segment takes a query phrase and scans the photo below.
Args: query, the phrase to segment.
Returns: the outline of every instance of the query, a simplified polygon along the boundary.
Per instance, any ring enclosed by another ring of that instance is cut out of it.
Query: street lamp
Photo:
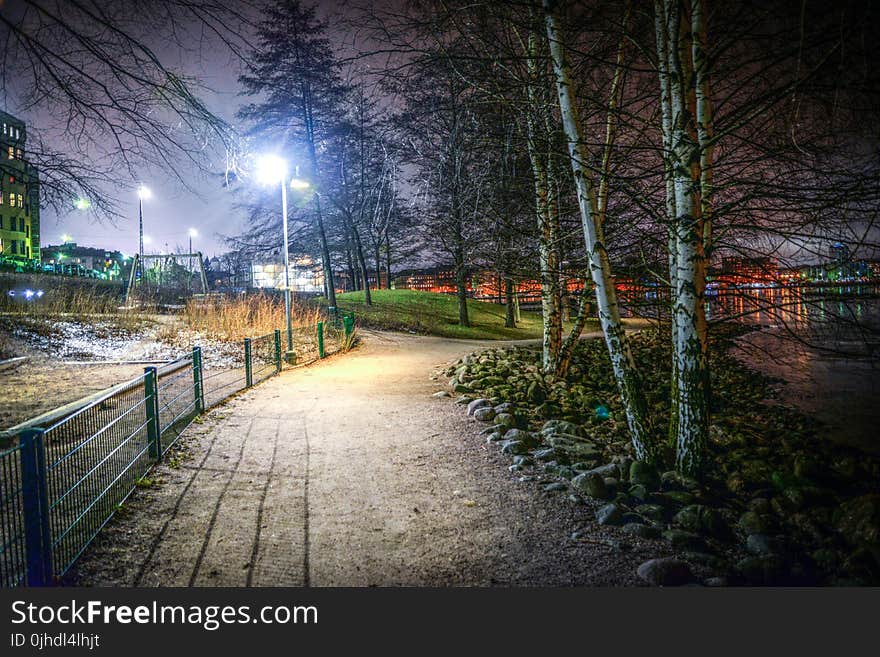
[[[197,230],[193,228],[188,228],[189,242],[189,249],[188,253],[189,273],[187,287],[189,292],[191,291],[192,283],[192,277],[194,273],[193,260],[193,255],[192,238],[198,236]]]
[[[257,178],[264,185],[274,185],[280,182],[282,198],[282,212],[284,267],[284,288],[285,312],[287,331],[287,359],[289,363],[293,357],[291,306],[289,275],[288,225],[287,208],[287,161],[275,155],[265,155],[257,162]]]
[[[142,184],[137,188],[137,193],[139,200],[139,267],[143,276],[144,239],[143,224],[143,201],[152,197],[151,189]]]

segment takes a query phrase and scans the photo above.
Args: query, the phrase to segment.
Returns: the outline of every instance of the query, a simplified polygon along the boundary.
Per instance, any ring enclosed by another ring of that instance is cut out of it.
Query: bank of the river
[[[709,566],[714,575],[706,583],[787,584],[880,583],[880,460],[827,441],[812,419],[779,403],[766,403],[774,394],[766,378],[740,364],[729,352],[729,341],[713,345],[713,419],[710,461],[703,482],[683,479],[662,467],[655,469],[633,459],[625,422],[603,342],[581,343],[568,377],[563,381],[540,372],[538,351],[525,348],[498,349],[472,354],[447,370],[454,390],[470,400],[469,412],[487,424],[485,436],[513,459],[511,469],[527,475],[531,472],[554,475],[570,494],[601,505],[594,514],[597,523],[620,525],[633,534],[662,542],[685,554],[675,576],[682,580],[682,567]],[[646,332],[633,341],[652,415],[662,425],[669,411],[667,341]]]

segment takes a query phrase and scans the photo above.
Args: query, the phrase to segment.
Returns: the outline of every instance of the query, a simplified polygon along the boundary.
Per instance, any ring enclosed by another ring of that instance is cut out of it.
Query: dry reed
[[[191,299],[187,302],[184,314],[184,319],[187,326],[214,338],[225,340],[236,340],[270,333],[277,329],[284,329],[286,324],[285,320],[283,299],[262,294],[240,296],[235,298],[209,299]],[[319,319],[319,309],[294,303],[291,308],[292,327],[297,328],[305,326],[313,326]]]

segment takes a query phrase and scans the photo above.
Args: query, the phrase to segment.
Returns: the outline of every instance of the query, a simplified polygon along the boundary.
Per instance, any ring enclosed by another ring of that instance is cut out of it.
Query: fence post
[[[252,359],[251,338],[244,338],[245,364],[246,387],[250,387],[253,385],[252,374]]]
[[[348,338],[351,334],[353,330],[354,320],[354,313],[345,316],[343,320],[345,337]]]
[[[43,429],[29,428],[19,434],[22,485],[23,515],[25,530],[26,582],[27,586],[46,586],[51,584],[54,572],[52,562],[52,547],[48,503],[47,471],[43,439]]]
[[[274,332],[274,342],[276,373],[280,372],[282,368],[281,343],[281,331],[277,329]]]
[[[152,366],[144,367],[145,406],[146,410],[147,430],[147,435],[150,457],[157,461],[161,460],[162,451],[160,442],[161,436],[158,399],[157,368]]]
[[[323,325],[324,325],[322,321],[317,321],[317,334],[318,350],[319,358],[324,358],[325,356],[324,340]]]
[[[194,346],[192,352],[193,376],[194,410],[198,414],[203,413],[205,409],[204,400],[203,380],[202,357],[200,346]]]

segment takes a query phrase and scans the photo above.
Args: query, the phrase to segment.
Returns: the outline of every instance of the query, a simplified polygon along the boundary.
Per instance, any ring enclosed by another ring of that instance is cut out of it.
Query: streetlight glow
[[[260,183],[266,185],[274,185],[285,180],[287,173],[287,162],[282,158],[276,155],[268,154],[260,157],[257,163],[257,168],[256,175]]]
[[[197,229],[191,228],[189,229],[188,230],[188,234],[190,238],[199,236],[198,235]]]
[[[77,209],[83,211],[89,209],[91,206],[91,202],[88,198],[80,197],[75,200],[74,204]]]
[[[310,183],[308,181],[297,178],[293,178],[290,183],[291,188],[297,190],[302,190],[310,188]]]
[[[145,185],[141,184],[137,189],[137,193],[140,200],[146,200],[152,198],[152,193],[150,189]]]
[[[63,234],[61,237],[63,243],[68,243],[73,241],[73,239],[71,235],[67,234]]]

